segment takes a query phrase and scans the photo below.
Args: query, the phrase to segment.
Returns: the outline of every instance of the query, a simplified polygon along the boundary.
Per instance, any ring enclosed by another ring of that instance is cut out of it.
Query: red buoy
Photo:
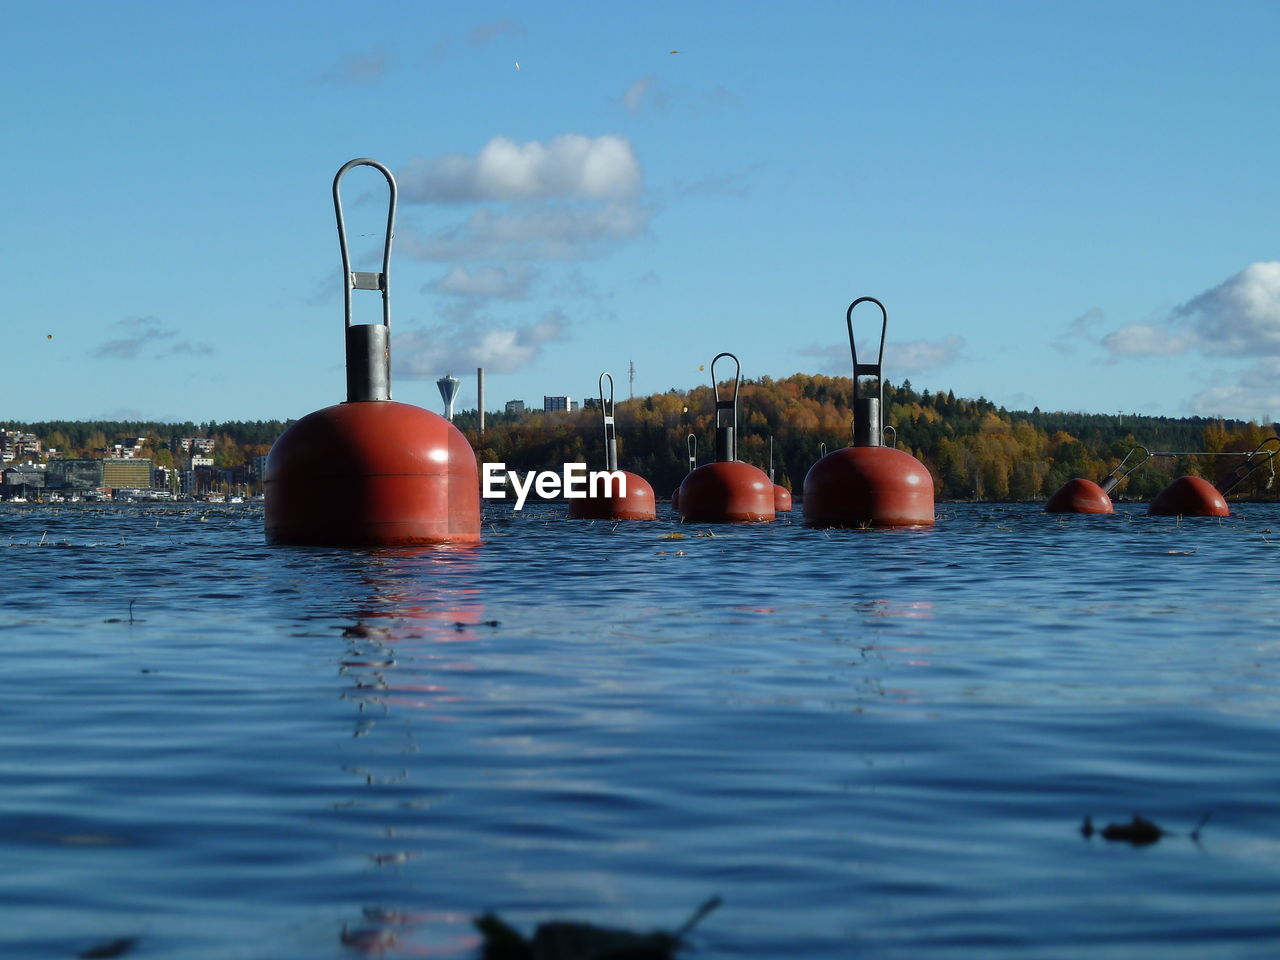
[[[1074,478],[1063,485],[1046,503],[1045,512],[1053,513],[1112,514],[1114,509],[1111,499],[1099,484],[1085,478]]]
[[[474,453],[462,433],[438,414],[391,400],[389,349],[390,304],[388,279],[397,187],[389,169],[375,161],[360,158],[345,164],[334,178],[333,191],[345,283],[347,402],[317,411],[297,421],[276,441],[268,457],[265,478],[264,528],[270,543],[339,546],[399,546],[451,542],[474,543],[480,540],[479,476]],[[373,166],[385,176],[389,187],[389,205],[381,273],[351,272],[339,191],[340,180],[347,171],[357,165]],[[351,295],[355,289],[380,291],[383,301],[382,323],[352,324]]]
[[[625,495],[619,495],[612,482],[609,490],[594,496],[569,499],[568,516],[572,519],[611,520],[656,520],[656,496],[650,483],[637,474],[625,471],[617,471],[625,480]]]
[[[1130,474],[1145,462],[1151,455],[1147,448],[1140,445],[1131,449],[1124,458],[1099,484],[1083,478],[1074,478],[1062,486],[1046,503],[1046,513],[1061,513],[1112,514],[1114,509],[1109,493]],[[1135,457],[1139,457],[1131,466],[1128,462]]]
[[[773,482],[761,469],[736,460],[736,437],[737,403],[740,381],[740,363],[732,353],[720,353],[711,362],[711,376],[716,402],[716,461],[691,470],[678,490],[678,509],[683,521],[710,523],[772,522],[776,516]],[[715,363],[725,357],[733,359],[736,365],[732,398],[721,399],[715,372]],[[722,423],[722,415],[730,422]]]
[[[392,546],[451,542],[474,543],[480,540],[479,475],[473,450],[461,432],[445,418],[419,407],[387,400],[342,403],[311,413],[290,426],[271,448],[265,474],[265,532],[269,543],[344,546]]]
[[[803,514],[807,525],[823,527],[879,527],[932,525],[935,521],[933,479],[922,463],[906,451],[884,446],[880,420],[883,395],[882,363],[888,314],[881,302],[871,297],[860,297],[849,306],[846,317],[854,371],[854,445],[825,455],[811,467],[803,483]],[[878,360],[874,363],[858,363],[852,325],[853,310],[862,302],[872,302],[881,309],[883,319]],[[857,397],[859,377],[876,377],[880,397]]]
[[[760,468],[738,461],[724,461],[705,464],[688,475],[679,487],[679,511],[683,520],[690,522],[715,523],[767,522],[776,519],[773,485]]]
[[[1200,516],[1223,517],[1231,515],[1226,501],[1215,486],[1203,478],[1189,475],[1178,478],[1162,491],[1150,504],[1148,514],[1155,516]]]
[[[679,486],[671,494],[670,502],[673,510],[679,510]]]
[[[784,487],[775,483],[773,487],[774,493],[775,512],[788,512],[792,510],[792,494]]]
[[[933,479],[922,463],[904,451],[881,446],[853,446],[834,451],[813,465],[805,478],[803,490],[803,514],[807,525],[829,527],[879,527],[932,525],[935,521]]]
[[[609,472],[621,474],[622,484],[611,481],[593,495],[590,489],[586,498],[570,498],[568,516],[572,519],[635,520],[656,520],[656,497],[650,484],[639,475],[618,470],[617,446],[614,413],[614,384],[611,375],[606,372],[599,377],[600,395],[600,407],[603,417],[606,467]],[[609,380],[608,398],[604,395],[604,378]]]

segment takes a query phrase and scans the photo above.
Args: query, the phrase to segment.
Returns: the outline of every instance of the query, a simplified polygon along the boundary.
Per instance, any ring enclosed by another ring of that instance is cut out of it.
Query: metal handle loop
[[[853,364],[854,406],[854,417],[853,428],[854,446],[882,446],[884,438],[880,427],[883,404],[884,382],[882,367],[887,329],[887,310],[879,300],[873,297],[865,296],[857,299],[849,305],[846,315],[846,321]],[[859,363],[852,323],[852,316],[856,306],[868,301],[879,307],[882,314],[882,327],[878,355],[875,363]],[[877,397],[862,397],[858,377],[873,376],[877,379]]]
[[[690,432],[687,437],[688,468],[691,473],[697,466],[697,443],[696,436]]]
[[[721,462],[736,460],[737,406],[740,386],[740,362],[733,353],[723,352],[714,357],[711,364],[711,377],[715,402],[716,452],[717,460]],[[733,380],[733,394],[731,399],[721,399],[715,369],[716,362],[725,357],[732,359],[735,364],[735,372]],[[722,423],[721,416],[726,411],[730,412],[730,423]]]
[[[1153,455],[1144,446],[1138,445],[1131,449],[1124,458],[1099,484],[1104,493],[1108,493]],[[1141,451],[1142,456],[1131,467],[1124,469],[1130,458]]]
[[[352,326],[352,291],[356,289],[377,290],[381,292],[383,304],[383,325],[389,327],[390,322],[389,273],[397,194],[396,182],[390,170],[379,162],[366,158],[358,158],[345,163],[335,175],[332,190],[342,259],[344,279],[344,314],[346,327]],[[374,167],[386,178],[389,190],[388,212],[381,273],[352,272],[340,195],[340,181],[349,170],[362,165]]]
[[[855,386],[855,397],[857,397],[857,379],[862,376],[875,376],[880,382],[880,399],[883,399],[883,379],[881,373],[887,327],[887,310],[877,298],[865,296],[854,300],[848,308],[846,318],[853,365]],[[875,364],[858,362],[856,346],[852,323],[852,315],[855,308],[863,302],[874,303],[882,312],[882,328],[878,355]]]
[[[1247,459],[1235,468],[1216,486],[1220,493],[1225,496],[1251,474],[1266,463],[1270,463],[1280,450],[1280,437],[1273,436],[1263,440],[1247,455]],[[1276,448],[1268,451],[1263,456],[1259,457],[1263,452],[1263,448],[1272,443],[1276,443]]]
[[[604,371],[599,377],[599,385],[601,408],[603,416],[606,460],[606,468],[609,472],[618,470],[616,432],[615,419],[614,382],[610,373]],[[605,398],[604,384],[606,377],[609,383],[608,399]]]

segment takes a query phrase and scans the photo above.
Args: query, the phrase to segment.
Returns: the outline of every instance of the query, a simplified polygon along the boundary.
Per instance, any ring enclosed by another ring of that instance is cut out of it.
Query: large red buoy
[[[421,408],[392,401],[390,389],[389,335],[390,331],[389,270],[396,198],[395,180],[387,168],[374,160],[358,159],[344,164],[333,180],[333,195],[344,271],[346,328],[347,402],[322,409],[297,421],[274,443],[265,468],[264,534],[270,543],[340,546],[397,546],[451,542],[472,543],[480,540],[479,476],[474,454],[465,437],[448,420]],[[339,190],[340,181],[347,171],[358,165],[372,166],[383,174],[389,186],[389,204],[381,273],[351,271]],[[382,323],[352,324],[351,293],[354,289],[380,291],[383,302]]]
[[[1209,516],[1223,517],[1231,515],[1225,499],[1216,487],[1204,478],[1189,475],[1178,478],[1162,491],[1150,504],[1148,514],[1155,516]]]
[[[823,456],[807,473],[803,487],[803,514],[807,525],[820,527],[921,526],[935,523],[933,479],[922,463],[905,451],[883,446],[879,419],[883,396],[882,364],[888,313],[881,302],[871,297],[860,297],[849,306],[846,317],[854,371],[854,445]],[[874,363],[858,363],[851,316],[858,303],[872,302],[882,310],[882,328],[878,360]],[[859,377],[876,377],[880,397],[857,397]]]
[[[690,522],[725,523],[774,521],[776,514],[773,483],[763,471],[756,467],[736,460],[736,437],[737,403],[740,380],[740,363],[732,353],[721,353],[714,358],[711,365],[711,376],[716,402],[716,462],[706,464],[691,471],[679,488],[678,507],[682,520]],[[732,358],[736,366],[732,399],[720,399],[714,364],[723,357]],[[729,422],[721,423],[725,414]]]
[[[1098,484],[1085,478],[1074,478],[1063,485],[1046,503],[1045,512],[1052,513],[1111,514],[1115,511],[1108,493]]]
[[[569,498],[568,516],[572,519],[635,520],[656,520],[656,497],[650,484],[638,474],[618,470],[617,445],[614,412],[614,383],[611,374],[605,372],[599,377],[600,393],[600,405],[604,422],[606,465],[607,471],[620,477],[621,483],[611,481],[603,489],[592,492],[589,488],[587,498]],[[609,382],[609,392],[606,400],[604,389],[605,377]]]

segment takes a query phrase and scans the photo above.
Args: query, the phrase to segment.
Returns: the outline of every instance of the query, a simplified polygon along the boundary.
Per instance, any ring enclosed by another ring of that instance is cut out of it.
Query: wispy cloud
[[[350,85],[369,85],[379,81],[388,71],[388,61],[384,52],[380,50],[372,53],[350,56],[322,72],[319,78],[320,82]]]
[[[427,286],[425,290],[452,296],[510,300],[523,300],[528,298],[536,272],[526,265],[517,264],[509,267],[482,266],[472,269],[462,266],[455,266],[448,270],[445,275]]]
[[[433,380],[445,373],[483,367],[490,373],[512,373],[534,362],[548,344],[566,339],[569,324],[563,314],[552,310],[535,321],[511,326],[493,327],[467,322],[458,317],[452,322],[429,327],[410,328],[395,335],[392,350],[393,374],[414,380]]]
[[[482,47],[486,46],[502,36],[523,34],[525,30],[522,24],[506,17],[474,26],[467,34],[467,40],[472,46]]]
[[[959,359],[966,344],[962,337],[953,336],[938,340],[918,340],[898,342],[889,342],[885,344],[884,370],[887,377],[918,374],[938,369],[949,365]],[[820,358],[824,369],[838,374],[852,375],[852,360],[848,344],[830,346],[811,346],[798,349],[798,354]]]
[[[642,187],[643,175],[629,140],[608,134],[593,138],[578,134],[562,134],[546,142],[517,143],[505,137],[494,137],[474,158],[454,153],[431,159],[416,158],[397,174],[401,199],[406,203],[474,203],[575,198],[599,201],[619,201],[634,197]]]
[[[475,211],[463,221],[425,236],[419,236],[407,230],[400,231],[403,247],[410,256],[420,260],[453,263],[484,261],[568,261],[596,258],[613,249],[621,242],[641,235],[647,230],[649,215],[644,207],[626,204],[609,204],[589,207],[561,204],[536,204],[504,211],[485,208]]]
[[[672,100],[672,95],[657,76],[650,74],[639,79],[630,85],[621,98],[622,105],[630,114],[640,114],[648,110],[661,111],[667,109]]]
[[[145,355],[152,357],[161,357],[182,354],[194,356],[209,356],[215,352],[211,345],[186,339],[178,340],[178,330],[152,316],[136,316],[117,321],[112,325],[119,329],[120,335],[103,342],[88,353],[91,358],[129,360]]]

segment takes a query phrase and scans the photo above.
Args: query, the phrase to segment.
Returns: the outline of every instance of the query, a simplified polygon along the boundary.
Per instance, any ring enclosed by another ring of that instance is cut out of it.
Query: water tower
[[[454,402],[460,381],[452,376],[444,376],[436,382],[445,403],[444,417],[451,422],[454,414]]]

